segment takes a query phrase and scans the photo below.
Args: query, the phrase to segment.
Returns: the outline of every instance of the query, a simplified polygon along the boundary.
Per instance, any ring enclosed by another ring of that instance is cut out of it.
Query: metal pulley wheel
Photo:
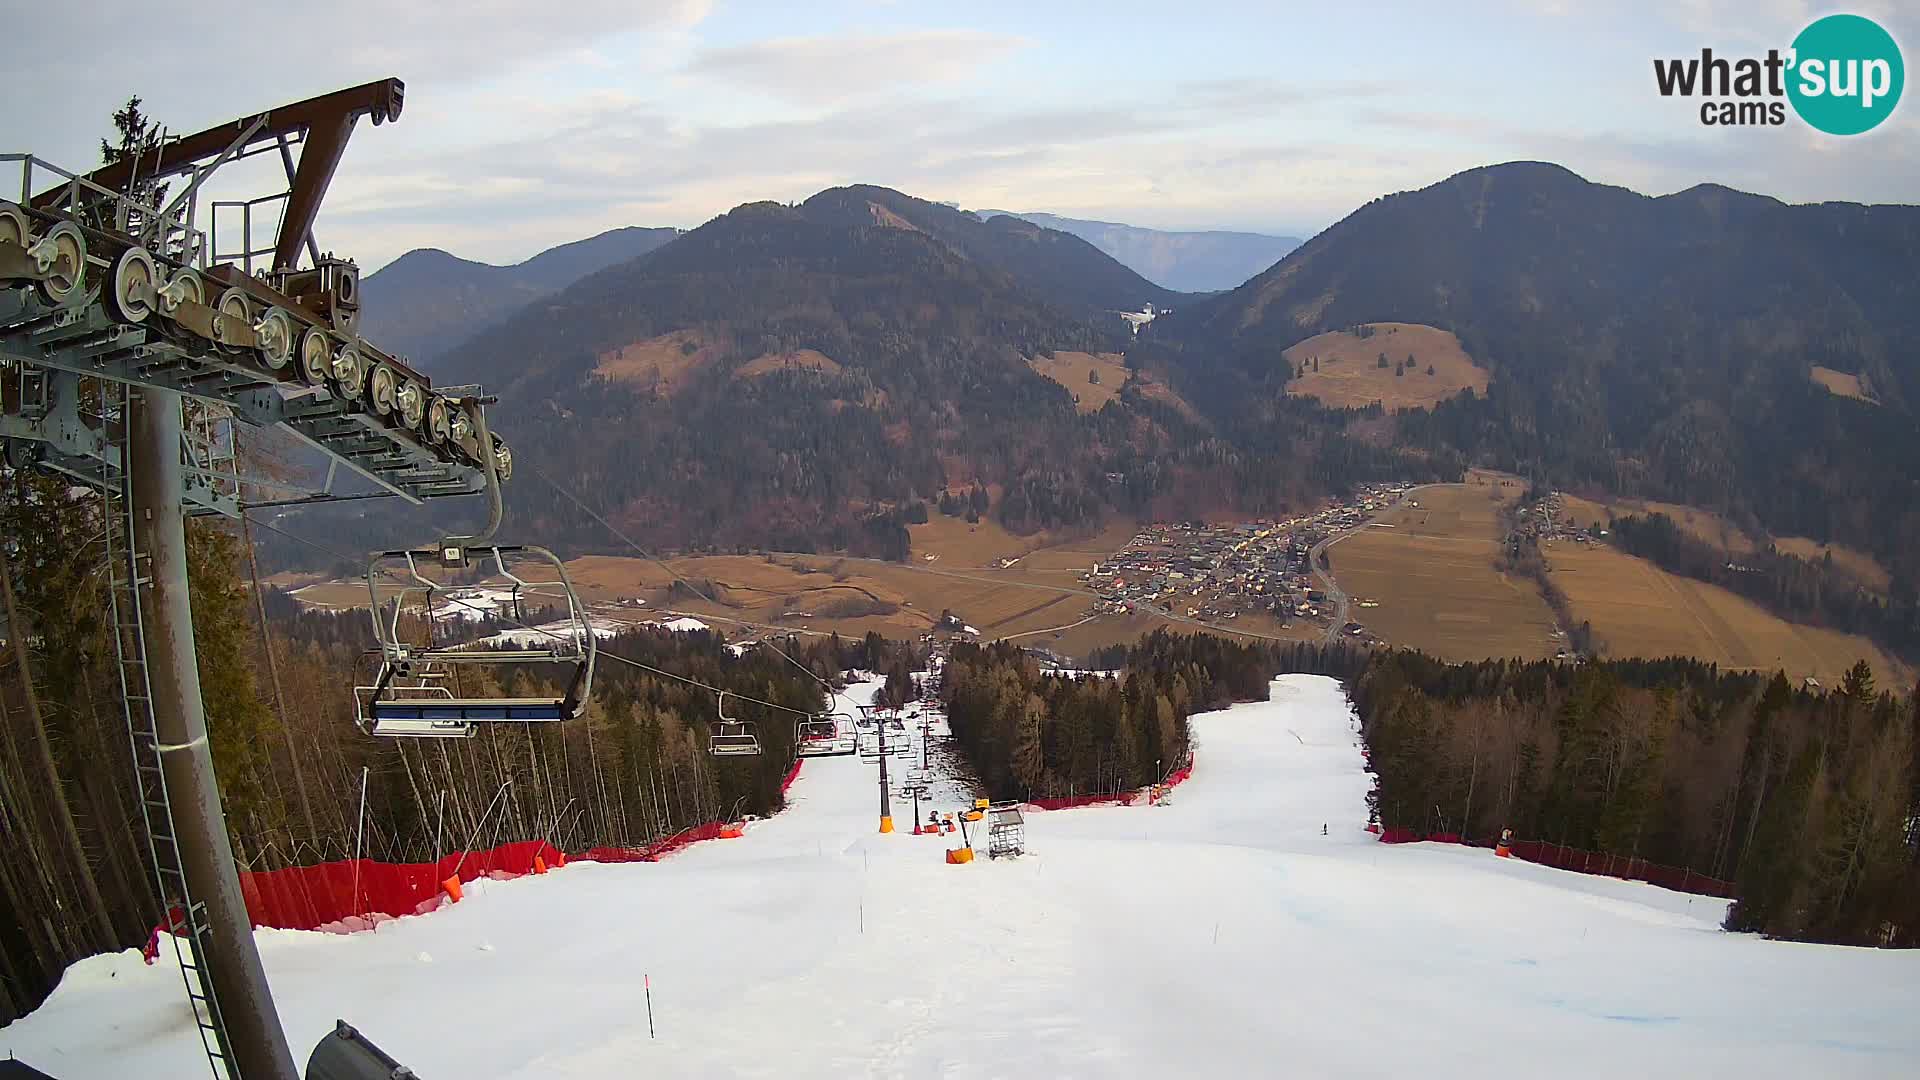
[[[449,424],[449,438],[452,444],[476,461],[480,460],[474,436],[475,430],[471,417],[465,408],[455,408],[450,411]]]
[[[320,386],[326,383],[329,371],[332,349],[328,336],[317,328],[309,328],[301,338],[298,355],[300,376],[311,385]]]
[[[403,380],[395,392],[395,406],[402,424],[409,429],[418,431],[426,408],[426,394],[418,383],[411,380]]]
[[[38,283],[41,293],[51,304],[63,304],[81,290],[85,282],[86,260],[86,242],[80,230],[72,222],[60,222],[35,241],[29,251],[34,258],[42,276]]]
[[[12,203],[0,203],[0,243],[11,243],[24,249],[29,246],[31,238],[30,224],[25,212]]]
[[[159,307],[163,314],[173,316],[184,303],[205,304],[205,288],[199,274],[190,268],[181,268],[174,273],[159,292]]]
[[[369,402],[374,412],[381,416],[389,416],[395,411],[396,403],[395,398],[398,378],[393,368],[386,363],[376,363],[367,379],[367,390]]]
[[[240,326],[250,329],[252,324],[251,305],[245,292],[237,287],[231,287],[220,294],[215,306],[217,311],[224,319],[216,325],[216,331],[222,337],[221,344],[235,350],[241,347],[240,343],[226,341],[223,329],[227,320],[232,320]]]
[[[295,344],[295,333],[293,320],[286,312],[278,308],[270,308],[253,327],[256,337],[256,348],[267,367],[275,371],[284,370],[292,358]]]
[[[105,299],[109,314],[118,322],[138,324],[152,314],[157,299],[156,286],[161,272],[151,254],[143,247],[136,246],[126,249],[116,257],[111,268]]]
[[[450,407],[445,397],[435,396],[427,403],[424,433],[430,443],[440,446],[448,444],[451,432]]]
[[[492,436],[494,462],[497,480],[504,482],[511,479],[513,468],[512,452],[506,443],[499,436]]]
[[[350,400],[360,398],[365,390],[366,365],[360,353],[349,343],[341,347],[334,355],[331,365],[331,375],[339,391]]]

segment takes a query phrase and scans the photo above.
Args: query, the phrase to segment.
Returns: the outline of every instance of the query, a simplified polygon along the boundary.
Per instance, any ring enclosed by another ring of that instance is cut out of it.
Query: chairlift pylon
[[[717,709],[718,716],[711,735],[709,745],[710,754],[717,757],[759,755],[762,751],[753,723],[728,716],[725,711],[725,701],[730,691],[721,690],[718,694]]]

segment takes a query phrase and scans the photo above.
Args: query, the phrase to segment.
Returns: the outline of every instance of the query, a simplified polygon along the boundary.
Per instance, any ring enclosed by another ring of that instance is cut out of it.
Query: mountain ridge
[[[498,265],[467,259],[440,248],[412,249],[362,281],[361,333],[371,342],[410,359],[431,373],[439,358],[467,338],[538,299],[606,267],[649,252],[679,235],[678,229],[628,226],[552,247],[514,264]]]

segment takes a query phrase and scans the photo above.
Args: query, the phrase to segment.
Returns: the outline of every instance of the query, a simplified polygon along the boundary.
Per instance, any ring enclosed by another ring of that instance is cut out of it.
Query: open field
[[[1308,371],[1288,383],[1289,394],[1311,397],[1332,408],[1362,408],[1377,401],[1389,412],[1404,408],[1428,408],[1469,388],[1477,394],[1485,394],[1489,373],[1469,359],[1453,333],[1418,324],[1374,323],[1374,333],[1363,338],[1342,330],[1319,334],[1284,351],[1283,356],[1296,370],[1307,361]],[[1412,357],[1414,366],[1402,375],[1395,374],[1395,367]],[[1384,353],[1388,366],[1381,368],[1377,360]],[[1318,358],[1318,371],[1310,362]]]
[[[634,343],[599,356],[594,372],[598,378],[655,387],[662,395],[670,395],[687,381],[697,369],[712,359],[716,351],[694,331],[676,331],[654,338]]]
[[[1666,573],[1652,563],[1602,545],[1579,545],[1549,542],[1545,548],[1553,580],[1567,596],[1576,618],[1591,622],[1609,657],[1690,655],[1731,668],[1783,670],[1794,679],[1812,676],[1831,686],[1856,659],[1867,658],[1885,686],[1910,684],[1913,673],[1860,636],[1787,622],[1726,589]]]
[[[996,521],[986,517],[975,523],[969,523],[962,517],[949,517],[935,510],[927,523],[908,526],[911,542],[911,560],[917,563],[929,562],[942,567],[981,567],[997,565],[1001,559],[1019,557],[1044,544],[1045,536],[1019,536],[1007,531]]]
[[[764,354],[735,369],[733,377],[737,379],[745,379],[789,369],[804,369],[824,372],[828,374],[838,374],[843,370],[837,362],[815,350],[804,349],[791,352]]]
[[[1690,506],[1633,498],[1590,499],[1564,494],[1562,501],[1565,517],[1579,529],[1595,523],[1604,526],[1610,516],[1659,512],[1674,520],[1683,531],[1730,554],[1743,554],[1761,550],[1764,543],[1712,511]],[[1868,589],[1884,593],[1891,583],[1891,575],[1871,554],[1845,545],[1824,543],[1805,537],[1776,537],[1770,542],[1777,551],[1817,562],[1830,553],[1836,569]]]
[[[1417,491],[1408,504],[1383,514],[1377,523],[1329,547],[1328,556],[1338,582],[1356,601],[1350,615],[1391,645],[1413,647],[1452,661],[1514,656],[1532,659],[1551,656],[1560,649],[1551,612],[1533,582],[1499,573],[1492,565],[1498,546],[1497,507],[1520,496],[1524,489],[1516,481],[1503,488],[1494,474],[1478,474],[1471,483],[1428,487]]]
[[[1028,362],[1034,370],[1064,387],[1075,397],[1076,409],[1082,414],[1095,412],[1117,396],[1130,375],[1122,354],[1058,351],[1051,359],[1041,356],[1032,357]],[[1097,384],[1090,381],[1091,374],[1097,374],[1099,380]]]
[[[1815,562],[1820,562],[1824,556],[1831,555],[1835,568],[1867,588],[1884,594],[1891,584],[1891,575],[1871,554],[1840,544],[1826,544],[1804,537],[1776,538],[1774,545],[1778,551]]]
[[[1858,376],[1816,365],[1811,368],[1810,375],[1812,381],[1824,387],[1832,394],[1872,404],[1878,404],[1877,400],[1870,396],[1863,387]]]
[[[1003,637],[1077,657],[1104,645],[1133,642],[1157,627],[1193,632],[1195,625],[1153,615],[1087,615],[1095,596],[1079,580],[1080,573],[1130,540],[1136,526],[1119,519],[1095,535],[1048,541],[1048,536],[1016,537],[987,520],[970,527],[961,519],[940,517],[914,529],[914,560],[905,564],[827,555],[743,555],[683,557],[669,560],[670,569],[643,557],[585,555],[567,563],[577,591],[603,622],[641,623],[662,618],[669,612],[695,615],[738,641],[767,631],[859,635],[872,631],[901,640],[930,630],[949,609],[989,640]],[[365,582],[348,580],[308,584],[298,595],[303,603],[339,609],[365,607]],[[1286,627],[1270,619],[1244,616],[1215,628],[1220,633],[1309,640],[1315,629],[1301,622]],[[921,557],[930,552],[943,556],[930,564]],[[698,590],[676,581],[675,574],[695,584]]]
[[[1589,499],[1565,494],[1561,500],[1568,520],[1581,529],[1595,523],[1605,527],[1610,515],[1615,517],[1659,513],[1671,518],[1680,529],[1707,543],[1732,554],[1753,552],[1760,546],[1752,536],[1714,512],[1697,507],[1636,498],[1613,498]]]

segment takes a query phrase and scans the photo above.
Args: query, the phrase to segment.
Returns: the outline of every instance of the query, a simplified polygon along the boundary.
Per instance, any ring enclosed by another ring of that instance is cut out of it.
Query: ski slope
[[[262,930],[259,945],[298,1057],[344,1016],[425,1078],[750,1077],[1584,1076],[1913,1076],[1920,1053],[1920,955],[1769,942],[1717,930],[1724,902],[1493,858],[1488,852],[1428,844],[1386,847],[1362,831],[1366,787],[1350,710],[1334,681],[1289,675],[1275,681],[1272,701],[1194,717],[1199,766],[1166,807],[1096,808],[1028,815],[1029,856],[949,867],[941,839],[911,836],[910,808],[895,803],[896,834],[879,836],[873,767],[853,757],[808,759],[791,791],[791,808],[736,840],[702,843],[660,864],[572,865],[552,875],[470,886],[466,903],[352,936]],[[65,1079],[205,1077],[176,970],[126,954],[81,962],[41,1010],[0,1033],[0,1048]],[[951,777],[939,785],[943,808],[959,808],[969,793]],[[651,976],[656,1037],[649,1036],[641,978]]]

